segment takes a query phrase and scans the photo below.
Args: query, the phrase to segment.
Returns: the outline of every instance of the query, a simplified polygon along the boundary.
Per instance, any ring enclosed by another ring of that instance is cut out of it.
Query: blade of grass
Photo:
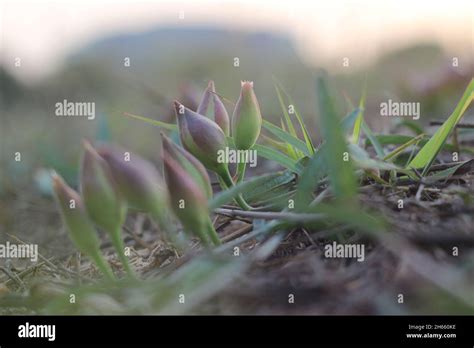
[[[463,162],[462,162],[453,166],[453,167],[442,170],[435,173],[424,178],[423,182],[429,184],[430,184],[434,183],[438,181],[447,179],[453,175],[462,167],[466,165],[470,165],[470,163],[474,160],[468,160]]]
[[[238,183],[231,188],[215,195],[209,202],[209,209],[215,209],[231,201],[240,194],[245,195],[257,190],[261,193],[262,192],[268,191],[284,183],[286,183],[294,179],[295,174],[288,171],[282,171],[282,172],[267,174],[258,177],[254,177],[244,182]]]
[[[460,100],[452,114],[449,117],[430,139],[421,149],[410,163],[408,167],[417,168],[424,168],[422,175],[425,175],[434,161],[448,137],[462,117],[465,111],[474,98],[474,79],[471,79],[469,84]]]
[[[313,199],[313,193],[318,185],[320,180],[327,174],[323,157],[324,159],[325,144],[323,144],[320,149],[316,152],[305,167],[305,168],[298,180],[298,185],[294,198],[296,211],[306,211]]]
[[[286,153],[287,152],[287,148],[286,143],[275,140],[272,138],[264,134],[261,134],[263,140],[271,146],[275,148],[275,149]]]
[[[295,137],[289,133],[269,122],[265,120],[263,120],[263,127],[269,131],[280,139],[287,143],[292,145],[295,148],[301,151],[304,155],[308,156],[312,156],[311,155],[307,148],[305,143],[299,139]]]
[[[301,116],[297,110],[294,102],[290,95],[286,92],[281,83],[274,77],[274,81],[275,89],[276,89],[280,100],[281,92],[286,96],[286,97],[290,105],[293,105],[294,109],[294,113],[296,118],[298,122],[304,138],[307,147],[309,152],[314,155],[314,150],[315,148],[308,131],[306,125],[305,125]],[[280,104],[281,106],[281,101]]]
[[[395,158],[406,149],[412,145],[419,142],[421,139],[425,137],[425,134],[419,134],[418,136],[414,137],[405,143],[395,149],[388,154],[382,159],[386,161],[387,161]]]
[[[337,116],[334,105],[325,81],[321,75],[316,79],[317,97],[321,120],[321,128],[325,141],[325,145],[327,149],[324,153],[324,157],[328,172],[329,177],[334,194],[339,200],[347,203],[355,197],[356,191],[356,181],[353,169],[350,160],[346,161],[343,158],[345,153],[349,152],[345,140],[345,138],[340,126],[340,122]]]
[[[259,144],[255,144],[252,149],[256,150],[258,155],[265,158],[276,162],[286,168],[294,172],[295,173],[300,174],[303,169],[303,166],[284,154],[272,148]]]
[[[296,160],[300,159],[298,154],[300,152],[293,146],[290,143],[286,142],[285,141],[286,151],[290,157]],[[281,129],[286,132],[287,131],[284,123],[282,119],[280,119]]]
[[[123,112],[122,114],[129,117],[142,121],[155,126],[174,131],[178,128],[176,124],[172,124],[153,119],[138,115],[132,114],[127,112]]]
[[[360,136],[361,126],[364,121],[364,116],[365,104],[367,88],[367,80],[365,83],[363,92],[361,98],[359,102],[359,110],[360,110],[354,125],[352,138],[352,142],[356,144],[360,143],[359,142]]]
[[[365,121],[363,121],[361,125],[362,129],[371,143],[375,150],[377,155],[377,157],[381,158],[381,159],[385,157],[385,153],[382,146],[374,135],[372,131]]]
[[[298,137],[290,117],[288,113],[287,108],[284,101],[282,96],[277,86],[275,86],[280,106],[282,110],[284,117],[286,125],[286,128],[288,128],[288,132],[294,137],[298,139]],[[298,151],[299,150],[295,149],[295,155],[297,159],[299,156]],[[282,129],[285,129],[285,127],[282,120]],[[289,146],[293,146],[295,145],[291,145]]]

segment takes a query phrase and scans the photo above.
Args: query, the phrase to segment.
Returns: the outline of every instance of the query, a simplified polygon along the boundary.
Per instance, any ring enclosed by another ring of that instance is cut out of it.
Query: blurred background
[[[318,116],[315,111],[314,74],[320,67],[328,70],[334,82],[342,110],[348,110],[346,99],[357,103],[367,77],[367,119],[376,130],[388,132],[392,126],[379,118],[379,104],[386,99],[421,102],[421,121],[424,125],[437,118],[445,119],[453,109],[473,73],[473,2],[468,0],[452,0],[448,2],[382,1],[263,1],[247,0],[225,1],[88,1],[13,1],[0,1],[1,52],[0,57],[0,147],[0,229],[33,234],[40,228],[49,229],[44,212],[55,208],[50,205],[47,168],[55,168],[74,186],[76,178],[82,138],[117,142],[153,160],[158,159],[159,141],[157,128],[123,116],[122,111],[171,122],[175,120],[169,106],[173,99],[178,99],[191,108],[196,106],[209,79],[214,80],[219,94],[229,100],[229,114],[240,89],[240,80],[253,80],[264,117],[276,122],[282,116],[273,84],[276,77],[291,96],[308,125],[317,137]],[[64,100],[75,102],[95,102],[96,118],[55,116],[55,104]],[[21,153],[21,161],[15,161],[15,153]]]

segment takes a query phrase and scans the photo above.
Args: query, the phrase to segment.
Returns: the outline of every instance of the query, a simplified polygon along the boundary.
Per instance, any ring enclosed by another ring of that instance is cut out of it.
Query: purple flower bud
[[[189,151],[193,155],[207,168],[213,171],[220,173],[226,168],[226,164],[218,162],[218,154],[219,150],[224,150],[227,145],[227,141],[224,133],[216,123],[209,119],[187,108],[175,100],[175,109],[180,135],[181,141],[185,149]]]
[[[209,213],[206,194],[189,173],[185,171],[177,161],[171,157],[169,153],[165,151],[163,155],[164,170],[172,208],[186,230],[198,234],[205,243],[207,237],[203,237],[206,230],[207,222]]]
[[[156,214],[161,210],[165,209],[166,205],[166,192],[163,188],[163,184],[161,176],[155,166],[146,160],[137,155],[122,149],[116,146],[103,145],[98,148],[98,153],[109,166],[115,182],[121,194],[126,200],[130,206],[136,209]]]
[[[245,81],[241,81],[241,91],[240,96],[236,104],[232,118],[232,135],[237,149],[245,150],[251,148],[256,142],[260,133],[262,122],[262,118],[259,105],[253,88],[253,82]]]
[[[226,109],[223,103],[220,98],[216,93],[214,82],[210,81],[202,97],[202,99],[197,109],[197,113],[207,116],[209,107],[211,108],[210,113],[211,117],[217,124],[222,130],[226,136],[229,136],[229,125],[230,123],[228,114]]]
[[[173,141],[163,134],[161,134],[162,138],[163,148],[163,156],[168,156],[175,160],[185,172],[187,172],[200,187],[202,191],[206,194],[206,198],[208,199],[212,197],[212,190],[210,180],[207,172],[204,166],[193,156],[188,152],[174,143]]]
[[[62,216],[69,232],[69,236],[77,248],[83,253],[91,257],[102,272],[111,279],[115,278],[110,268],[104,260],[100,252],[99,241],[96,231],[92,223],[87,216],[82,200],[79,194],[67,185],[59,175],[52,173],[53,191]]]
[[[88,142],[84,142],[85,153],[82,161],[81,180],[81,191],[86,210],[92,221],[102,228],[109,232],[117,230],[120,227],[125,215],[126,207],[125,203],[119,192],[117,185],[113,177],[109,166],[99,155],[93,147]]]

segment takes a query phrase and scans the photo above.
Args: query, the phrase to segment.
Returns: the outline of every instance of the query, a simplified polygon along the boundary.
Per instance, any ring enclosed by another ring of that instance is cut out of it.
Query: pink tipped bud
[[[222,130],[226,136],[229,136],[229,125],[230,123],[228,114],[226,109],[221,99],[216,93],[214,82],[210,81],[202,97],[202,99],[197,109],[197,113],[207,116],[209,114],[210,116]]]
[[[170,157],[175,160],[184,171],[187,172],[200,187],[205,194],[208,199],[212,197],[212,190],[209,177],[205,168],[197,159],[188,152],[174,143],[173,141],[163,134],[162,133],[163,153],[163,157]]]
[[[85,150],[82,163],[81,178],[81,191],[84,201],[85,207],[92,221],[102,228],[109,232],[117,230],[123,220],[125,212],[125,203],[114,180],[109,166],[99,155],[93,147],[88,142],[84,142],[84,146]]]
[[[81,252],[88,255],[96,255],[99,250],[99,241],[94,227],[87,215],[81,198],[77,192],[67,185],[61,177],[55,173],[52,173],[53,190],[64,221],[68,229],[71,239]]]
[[[192,176],[183,169],[177,161],[167,154],[164,154],[163,159],[165,176],[170,197],[171,206],[176,215],[179,219],[186,230],[194,233],[200,236],[205,231],[209,213],[206,194]]]
[[[221,172],[226,165],[218,161],[218,156],[219,150],[224,150],[227,145],[227,141],[224,133],[216,123],[209,119],[187,108],[175,100],[175,110],[179,128],[180,136],[183,146],[200,161],[204,164],[205,167],[216,172]]]
[[[154,213],[166,208],[166,192],[163,188],[162,178],[154,165],[137,155],[115,146],[102,145],[97,152],[109,166],[115,182],[121,194],[126,200],[130,206],[136,209]]]

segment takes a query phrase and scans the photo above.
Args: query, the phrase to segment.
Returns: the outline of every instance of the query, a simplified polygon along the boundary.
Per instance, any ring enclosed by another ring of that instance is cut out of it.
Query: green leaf
[[[145,122],[152,125],[173,131],[178,129],[177,125],[176,124],[172,124],[149,118],[142,116],[137,115],[126,112],[123,112],[122,114],[129,117]]]
[[[361,110],[358,108],[356,108],[350,112],[345,116],[344,117],[341,122],[341,126],[344,132],[348,132],[352,129],[353,129],[355,122]]]
[[[387,161],[395,158],[406,149],[412,145],[419,142],[419,141],[425,137],[425,134],[419,134],[418,136],[414,137],[395,149],[388,154],[382,159],[386,161]]]
[[[281,175],[273,179],[268,179],[268,183],[254,188],[251,192],[245,193],[245,198],[254,201],[262,199],[269,199],[272,197],[276,197],[276,195],[283,195],[288,193],[288,188],[293,180],[295,179],[296,175],[292,172],[288,170],[284,170]]]
[[[284,145],[285,143],[286,150],[285,150],[292,159],[297,160],[300,158],[300,153],[302,157],[304,155],[290,144],[291,143],[285,142]],[[284,123],[282,119],[280,119],[280,122],[282,130],[286,132],[286,128]]]
[[[424,168],[422,175],[426,174],[448,137],[462,117],[465,111],[474,98],[474,79],[471,80],[462,97],[454,111],[450,116],[423,147],[409,164],[409,167],[414,168]]]
[[[269,145],[270,145],[275,148],[275,149],[286,153],[287,151],[288,150],[285,142],[282,142],[275,140],[272,138],[264,134],[261,134],[262,139]]]
[[[320,75],[316,81],[318,104],[320,112],[321,122],[321,128],[327,150],[324,151],[324,157],[328,172],[330,182],[334,193],[337,198],[342,201],[350,201],[356,195],[356,180],[352,166],[350,161],[343,161],[344,153],[348,151],[344,135],[341,129],[339,120],[337,115],[325,81]]]
[[[456,173],[460,168],[464,166],[471,165],[471,164],[474,160],[468,160],[463,162],[456,164],[449,168],[437,172],[424,178],[423,182],[429,184],[430,184],[434,183],[438,181],[447,179]]]
[[[298,139],[298,137],[290,117],[287,110],[285,103],[278,87],[275,85],[276,90],[281,109],[282,109],[284,116],[286,124],[287,129],[288,127],[289,134]],[[300,156],[298,149],[295,149],[294,159],[295,158],[299,158]],[[285,129],[283,122],[282,123],[282,129]],[[292,153],[290,149],[288,154],[292,155]],[[294,146],[292,144],[288,146]]]
[[[352,141],[355,145],[359,143],[361,127],[363,122],[364,122],[364,115],[365,105],[367,86],[366,83],[359,104],[359,109],[360,111],[355,122],[353,130]]]
[[[260,144],[256,144],[251,148],[257,151],[257,155],[276,162],[295,173],[299,174],[303,170],[303,166],[296,161],[292,159],[278,151],[272,148]]]
[[[314,155],[315,149],[312,141],[306,126],[304,123],[302,118],[296,108],[295,104],[292,99],[290,95],[286,92],[282,85],[274,77],[274,84],[277,91],[278,97],[280,101],[280,106],[284,107],[284,103],[282,103],[283,98],[281,96],[281,92],[283,92],[288,100],[289,104],[293,105],[296,118],[300,126],[301,131],[302,131],[305,142],[309,152]],[[284,108],[284,112],[287,110]]]
[[[362,129],[373,146],[376,152],[377,156],[381,159],[385,157],[385,153],[382,146],[374,135],[370,128],[366,123],[364,120],[362,123]]]
[[[282,109],[287,127],[288,127],[289,133],[295,137],[297,137],[297,134],[293,125],[290,117],[287,110],[287,106],[286,106],[282,96],[278,87],[279,86],[275,86],[275,87],[280,105],[281,109]]]
[[[324,159],[325,144],[323,144],[317,152],[313,156],[298,179],[298,184],[295,196],[295,207],[297,211],[305,211],[308,207],[313,199],[313,193],[321,180],[327,173],[325,166]]]
[[[263,120],[263,125],[265,129],[266,129],[279,138],[284,141],[290,144],[295,148],[301,151],[304,155],[308,156],[312,156],[311,155],[307,148],[305,143],[299,139],[295,137],[289,133],[269,122],[265,120]]]
[[[374,136],[380,145],[400,145],[405,143],[409,141],[415,137],[406,135],[398,135],[392,134],[388,135],[384,134],[378,134]],[[452,144],[446,143],[442,146],[442,150],[450,151],[454,151],[457,149]],[[459,150],[469,153],[474,154],[474,152],[472,148],[465,146],[461,146]],[[429,140],[425,138],[418,143],[422,146],[425,145]],[[366,144],[370,143],[370,139],[367,139]]]
[[[383,161],[379,159],[375,159],[371,158],[369,154],[363,149],[359,146],[351,143],[349,147],[351,153],[351,157],[355,166],[362,169],[367,169],[390,170],[395,170],[407,174],[412,174],[412,171],[404,168],[399,167],[389,162]]]
[[[211,210],[219,207],[231,201],[240,194],[245,195],[257,190],[261,193],[272,189],[294,179],[295,174],[288,171],[282,171],[282,172],[267,174],[258,177],[254,177],[244,182],[239,183],[230,188],[215,195],[209,202],[209,207]]]

